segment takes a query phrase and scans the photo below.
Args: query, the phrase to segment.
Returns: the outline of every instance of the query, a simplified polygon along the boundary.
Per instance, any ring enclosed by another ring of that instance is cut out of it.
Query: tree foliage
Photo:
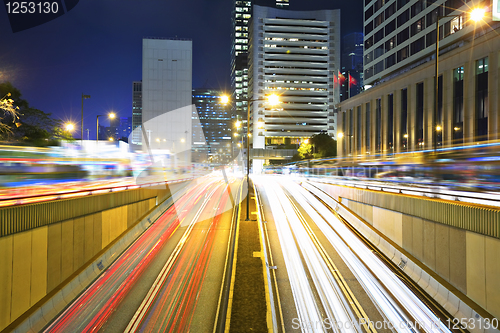
[[[14,99],[10,98],[12,94],[9,92],[4,95],[4,97],[0,99],[0,138],[5,137],[12,133],[11,127],[7,123],[8,120],[12,120],[13,124],[18,118],[18,113],[19,115],[18,107],[14,105]]]
[[[38,109],[30,107],[28,102],[22,98],[21,92],[9,82],[0,83],[0,95],[4,94],[9,96],[8,102],[10,103],[10,107],[15,109],[16,113],[9,112],[5,117],[0,118],[1,128],[5,128],[5,132],[0,131],[1,139],[7,139],[21,143],[38,146],[56,145],[57,141],[62,139],[67,140],[72,140],[72,134],[62,129],[62,121],[52,118],[51,113],[47,113]]]
[[[311,136],[310,142],[314,147],[313,151],[314,155],[314,159],[315,158],[335,157],[337,154],[337,141],[325,133],[322,133]]]
[[[316,134],[306,141],[302,142],[295,155],[293,157],[291,162],[300,160],[317,158],[334,157],[337,155],[337,141],[332,138],[326,133],[319,133],[321,134]]]
[[[301,159],[310,159],[313,157],[312,150],[313,147],[312,146],[310,143],[302,142],[298,149],[298,153]]]

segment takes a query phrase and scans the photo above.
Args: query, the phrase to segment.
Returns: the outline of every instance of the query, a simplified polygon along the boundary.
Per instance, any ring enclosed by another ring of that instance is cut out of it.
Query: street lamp
[[[92,96],[88,95],[84,95],[82,92],[82,100],[81,117],[81,144],[83,148],[83,103],[84,99],[88,99]]]
[[[438,81],[439,59],[439,23],[440,19],[445,18],[454,18],[462,15],[460,14],[456,15],[437,16],[436,21],[436,38],[435,61],[435,78],[434,82],[435,86],[434,93],[434,101],[433,128],[433,142],[434,152],[436,155],[437,145],[438,133],[441,129],[441,127],[437,125],[438,99]],[[485,9],[481,8],[474,8],[470,13],[470,19],[476,22],[482,20],[485,14]],[[443,37],[444,35],[444,27],[443,29]]]
[[[229,97],[226,95],[222,95],[220,98],[221,103],[224,104],[224,105],[229,103]]]
[[[99,133],[99,117],[101,117],[104,115],[97,115],[97,119],[96,123],[97,123],[96,146],[98,146],[98,145],[99,137],[98,139]],[[112,112],[107,115],[109,119],[113,119],[117,116]]]
[[[74,129],[74,124],[70,123],[66,123],[68,124],[65,124],[65,129],[69,132],[73,131]]]
[[[250,188],[249,179],[250,157],[250,145],[249,143],[251,134],[250,133],[249,124],[250,126],[250,102],[263,101],[266,100],[258,98],[256,99],[247,99],[247,139],[246,137],[247,143],[247,168],[246,172],[247,182],[247,189],[246,212],[246,221],[250,221],[249,214],[249,204]],[[270,94],[272,95],[267,96],[267,101],[269,105],[274,106],[280,103],[279,95],[274,94]]]

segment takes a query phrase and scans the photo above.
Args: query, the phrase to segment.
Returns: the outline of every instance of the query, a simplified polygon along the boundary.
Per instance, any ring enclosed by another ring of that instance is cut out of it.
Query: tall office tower
[[[363,41],[364,37],[363,33],[358,33],[357,32],[348,34],[343,37],[342,58],[341,57],[342,71],[344,82],[341,88],[340,95],[341,100],[344,100],[358,94],[361,90],[363,86]]]
[[[142,110],[142,81],[133,81],[132,102],[132,137],[128,140],[133,144],[142,144],[141,140]],[[134,131],[137,127],[138,130]]]
[[[248,93],[248,32],[252,9],[252,1],[245,1],[235,0],[232,15],[232,36],[231,59],[231,77],[233,109],[233,118],[241,119],[246,117],[246,109]]]
[[[144,140],[147,139],[150,150],[164,150],[176,155],[176,159],[181,163],[190,163],[191,136],[192,126],[191,122],[192,112],[192,41],[175,39],[143,39],[142,102],[143,150],[144,148]]]
[[[232,142],[231,137],[232,137],[231,114],[230,105],[225,105],[221,103],[222,92],[209,89],[193,89],[193,103],[196,107],[193,111],[193,119],[198,120],[193,122],[193,161],[201,163],[205,161],[214,163],[225,164],[231,161]]]
[[[276,0],[276,8],[281,9],[288,9],[289,5],[289,0]]]
[[[339,101],[338,87],[334,85],[334,76],[340,69],[340,10],[304,11],[292,11],[258,6],[254,6],[249,45],[250,50],[249,59],[250,94],[251,100],[259,100],[251,104],[251,112],[250,125],[254,149],[263,149],[267,146],[275,146],[299,142],[321,132],[336,136],[334,118],[334,107]],[[266,96],[274,93],[280,96],[281,104],[277,107],[270,106],[265,102]],[[254,172],[259,172],[264,162],[263,160],[254,160]]]
[[[249,24],[252,14],[252,5],[281,6],[287,9],[289,0],[234,0],[233,4],[232,19],[232,30],[231,61],[231,98],[233,107],[232,114],[233,121],[239,120],[243,122],[246,127],[247,111],[248,87],[248,38]],[[237,147],[238,141],[235,141],[233,146]]]

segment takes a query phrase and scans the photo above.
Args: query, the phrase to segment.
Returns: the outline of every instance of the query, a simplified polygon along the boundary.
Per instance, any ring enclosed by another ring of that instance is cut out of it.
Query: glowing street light
[[[268,98],[268,102],[271,106],[275,106],[279,104],[280,104],[280,100],[278,95],[274,94],[272,94],[267,97]]]
[[[225,95],[222,95],[220,98],[221,103],[224,104],[228,104],[229,102],[229,96]]]
[[[485,9],[483,8],[474,8],[470,13],[470,19],[476,22],[478,22],[482,20],[484,18],[485,14]]]
[[[69,132],[73,131],[75,127],[74,124],[70,123],[66,123],[68,124],[65,124],[65,129]]]
[[[98,144],[99,138],[98,139],[99,133],[99,117],[101,117],[104,115],[97,115],[96,124],[97,124],[96,139],[96,145]],[[114,119],[116,116],[116,114],[112,112],[107,115],[109,119]]]
[[[341,132],[340,131],[337,135],[338,139],[342,139],[344,136],[345,135]]]
[[[235,124],[236,128],[238,128],[238,129],[242,127],[242,122],[238,120],[237,120]]]
[[[438,125],[437,127],[436,125],[436,131],[438,131],[438,132],[442,130],[442,127]]]
[[[109,137],[109,141],[114,141],[114,138],[113,137]]]

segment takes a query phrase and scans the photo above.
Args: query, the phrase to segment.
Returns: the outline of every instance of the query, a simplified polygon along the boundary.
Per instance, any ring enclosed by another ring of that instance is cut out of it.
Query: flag
[[[357,85],[357,80],[354,78],[349,74],[349,87],[350,89],[353,85]]]
[[[345,77],[342,73],[341,74],[339,70],[338,75],[338,82],[341,87],[344,83],[346,78]]]

